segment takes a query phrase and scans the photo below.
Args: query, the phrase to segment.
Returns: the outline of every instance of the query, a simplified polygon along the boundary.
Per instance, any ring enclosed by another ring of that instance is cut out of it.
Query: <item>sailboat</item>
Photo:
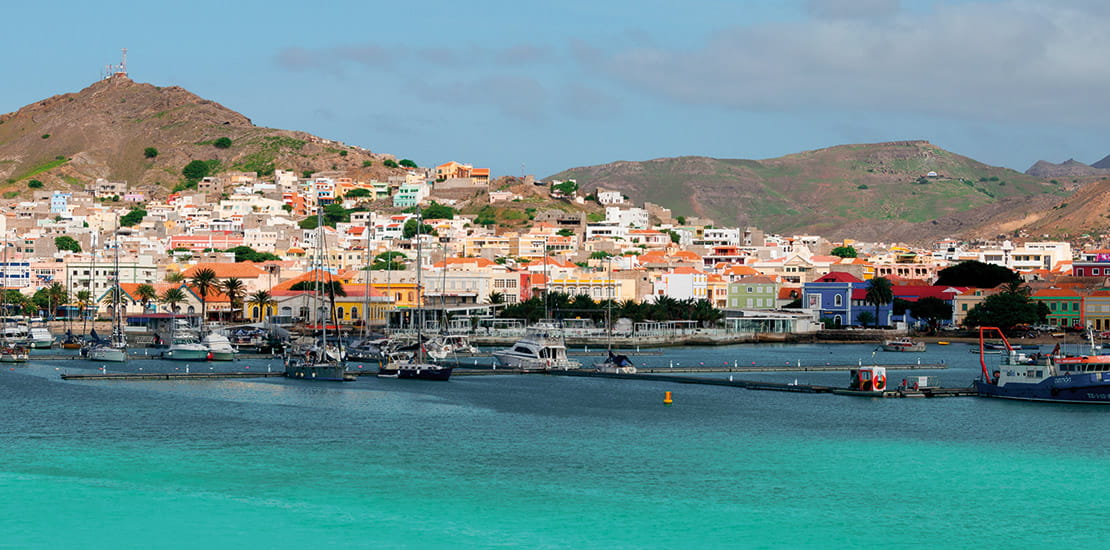
[[[417,332],[417,345],[414,355],[395,353],[386,364],[380,367],[378,376],[385,378],[413,379],[443,381],[448,381],[452,373],[453,367],[435,364],[425,361],[426,352],[424,339],[419,328]],[[422,218],[418,210],[417,215],[417,231],[416,292],[417,306],[413,314],[420,322],[419,327],[423,329],[423,298],[421,282],[422,266],[422,252],[420,228],[422,224]]]
[[[312,305],[310,316],[310,327],[321,329],[318,337],[314,334],[307,338],[302,338],[286,349],[284,358],[285,376],[291,378],[324,381],[353,381],[355,376],[347,374],[342,354],[342,348],[328,344],[327,334],[328,322],[334,319],[334,291],[329,292],[331,298],[326,315],[321,314],[322,294],[325,283],[330,290],[336,279],[323,276],[325,264],[324,259],[325,246],[322,213],[323,209],[317,196],[317,214],[316,243],[312,268],[315,274],[314,279]],[[341,340],[337,339],[337,344],[341,347]]]
[[[22,341],[9,338],[9,331],[7,325],[7,316],[5,295],[7,291],[9,265],[7,259],[7,252],[8,244],[4,241],[4,265],[3,286],[0,290],[0,317],[2,325],[0,329],[0,363],[19,363],[26,362],[29,358],[29,349]]]
[[[612,278],[612,263],[610,259],[608,262],[609,270],[609,280],[608,284],[609,292],[609,298],[606,303],[607,358],[603,361],[594,364],[594,368],[599,372],[617,374],[636,374],[636,368],[630,359],[625,355],[618,355],[613,353],[612,346],[612,307],[613,301],[612,290],[615,283]]]
[[[119,277],[119,236],[121,232],[117,219],[117,225],[114,242],[115,253],[114,260],[112,296],[112,321],[113,325],[112,333],[107,341],[97,338],[93,339],[81,350],[81,354],[89,360],[104,362],[125,362],[127,358],[127,342],[121,324],[121,291]],[[96,334],[94,330],[90,335]]]
[[[363,318],[362,333],[359,339],[354,341],[347,349],[348,360],[381,360],[385,358],[387,351],[392,346],[392,342],[386,335],[372,332],[369,327],[372,285],[371,283],[373,258],[370,250],[373,232],[372,220],[368,215],[366,231],[367,240],[364,252],[364,265]]]

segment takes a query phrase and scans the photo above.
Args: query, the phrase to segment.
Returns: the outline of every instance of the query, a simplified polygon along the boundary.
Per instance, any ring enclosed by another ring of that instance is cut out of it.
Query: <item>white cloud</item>
[[[1103,124],[1110,121],[1110,113],[1102,104],[1110,92],[1110,75],[1103,67],[1110,50],[1110,12],[1086,0],[1046,4],[1017,0],[1006,2],[940,5],[925,13],[898,12],[882,18],[825,17],[753,27],[736,27],[711,36],[703,47],[688,52],[653,46],[633,47],[605,54],[593,49],[588,67],[648,93],[693,104],[752,110],[785,110],[841,108],[898,112],[912,112],[1011,121],[1048,121],[1069,124]]]

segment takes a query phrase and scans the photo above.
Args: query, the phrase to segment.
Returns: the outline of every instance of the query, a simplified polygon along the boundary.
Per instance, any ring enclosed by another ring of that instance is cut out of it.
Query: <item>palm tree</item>
[[[268,306],[276,305],[276,303],[269,292],[265,290],[260,290],[250,295],[248,302],[251,306],[257,307],[259,311],[258,319],[261,320],[265,315],[265,311]]]
[[[140,284],[136,290],[136,296],[142,304],[144,313],[148,310],[150,303],[156,300],[158,296],[155,288],[149,284]]]
[[[216,273],[210,268],[204,268],[195,272],[190,281],[190,284],[195,287],[201,298],[202,306],[202,323],[207,322],[207,297],[210,292],[215,289],[218,283]]]
[[[1008,282],[1003,285],[1003,292],[1011,294],[1026,296],[1030,295],[1032,291],[1031,291],[1030,287],[1026,286],[1022,280],[1018,279],[1013,281]]]
[[[51,308],[50,315],[52,320],[56,318],[56,313],[58,306],[68,301],[68,293],[65,287],[60,283],[56,282],[46,289],[46,294]]]
[[[92,302],[91,293],[87,290],[81,290],[76,293],[76,299],[79,307],[79,311],[83,322],[82,327],[82,333],[86,332],[87,324],[87,316],[86,309]]]
[[[232,321],[236,318],[235,311],[242,308],[242,301],[246,291],[242,280],[234,277],[229,277],[217,286],[230,298],[231,317]]]
[[[505,302],[505,297],[503,293],[495,291],[489,293],[489,295],[487,299],[487,303],[492,304],[501,304]]]
[[[163,303],[169,305],[171,313],[176,313],[177,309],[177,304],[185,302],[187,298],[183,290],[178,287],[166,289],[159,299]]]
[[[892,285],[889,279],[881,277],[872,279],[866,293],[865,298],[866,303],[875,305],[875,322],[877,327],[880,322],[879,312],[880,306],[891,303],[894,299]]]
[[[183,282],[185,279],[182,273],[174,271],[166,273],[165,280],[167,282],[176,283]]]

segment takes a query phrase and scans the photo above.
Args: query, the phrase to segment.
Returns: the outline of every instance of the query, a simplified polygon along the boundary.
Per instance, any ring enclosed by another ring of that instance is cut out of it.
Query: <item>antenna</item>
[[[121,63],[119,67],[119,74],[122,76],[127,76],[126,59],[127,61],[127,48],[122,48],[122,54]]]

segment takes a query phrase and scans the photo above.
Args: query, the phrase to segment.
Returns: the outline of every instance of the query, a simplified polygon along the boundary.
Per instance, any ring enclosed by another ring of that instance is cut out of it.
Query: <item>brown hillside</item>
[[[178,87],[157,87],[118,75],[96,82],[79,92],[51,97],[0,116],[0,179],[4,191],[26,191],[29,179],[37,179],[49,186],[82,185],[98,177],[126,181],[135,186],[173,185],[182,180],[181,169],[192,160],[220,160],[220,169],[268,172],[278,169],[317,172],[340,168],[383,177],[394,171],[381,165],[387,156],[323,139],[304,132],[255,127],[249,118]],[[233,145],[225,150],[213,146],[214,140],[227,136]],[[154,159],[145,158],[144,150],[151,146],[159,151]]]

